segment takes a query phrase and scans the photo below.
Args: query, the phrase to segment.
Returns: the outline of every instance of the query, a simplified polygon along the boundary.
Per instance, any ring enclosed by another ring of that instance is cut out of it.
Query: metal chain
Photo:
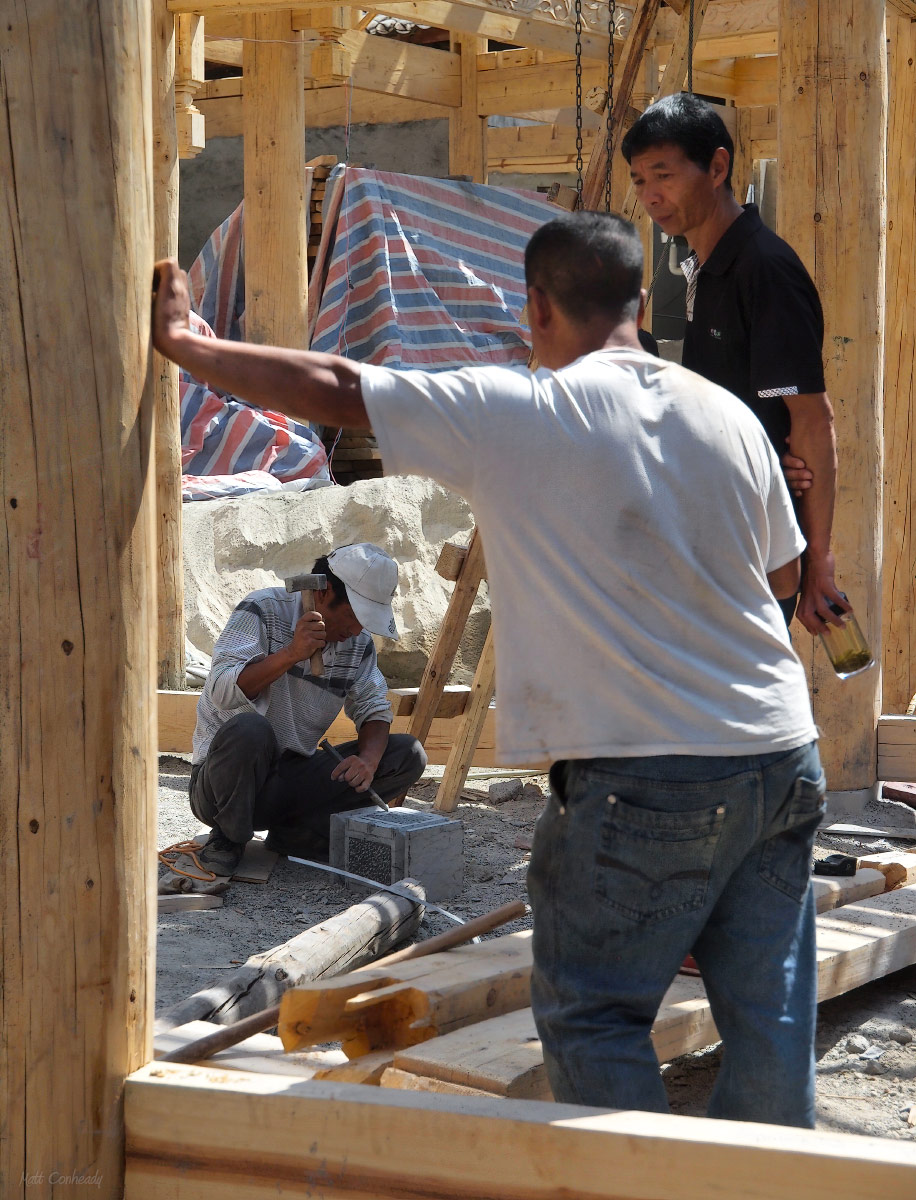
[[[615,78],[615,47],[614,43],[617,7],[616,0],[609,0],[608,25],[608,39],[609,43],[608,56],[607,101],[607,129],[606,152],[605,195],[605,208],[607,212],[611,212],[611,201],[613,158],[613,122],[614,106],[613,102]]]
[[[577,208],[582,209],[583,182],[582,89],[582,0],[575,0],[574,8],[575,22],[575,47],[576,137]]]
[[[687,82],[687,91],[693,95],[693,69],[694,47],[694,0],[689,0],[688,37]]]

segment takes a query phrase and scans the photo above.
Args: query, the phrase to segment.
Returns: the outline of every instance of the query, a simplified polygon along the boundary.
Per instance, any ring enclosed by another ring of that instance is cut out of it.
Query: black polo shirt
[[[737,395],[757,414],[780,457],[784,454],[791,421],[783,396],[825,392],[822,352],[824,330],[823,315],[817,291],[802,262],[791,247],[763,224],[756,206],[750,203],[724,234],[705,263],[698,270],[692,317],[686,327],[682,364]]]

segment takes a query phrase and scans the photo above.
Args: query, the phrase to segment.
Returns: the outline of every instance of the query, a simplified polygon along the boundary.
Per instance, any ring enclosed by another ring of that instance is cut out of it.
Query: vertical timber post
[[[869,0],[779,0],[780,83],[778,145],[779,171],[778,227],[806,264],[818,288],[824,308],[826,383],[835,410],[839,456],[839,476],[833,538],[839,584],[849,595],[877,657],[881,645],[882,427],[886,187],[885,182],[887,94],[884,4]],[[857,805],[875,785],[877,768],[876,728],[880,709],[880,670],[840,683],[818,645],[803,631],[796,632],[796,644],[810,671],[816,720],[822,732],[821,749],[829,787],[833,793],[854,793]]]
[[[150,1056],[154,977],[155,663],[155,531],[149,331],[152,250],[150,8],[137,0],[19,0],[6,8],[0,33],[0,339],[4,363],[0,378],[0,653],[0,965],[0,1187],[5,1200],[88,1195],[115,1197],[123,1194],[123,1081]]]
[[[468,175],[474,183],[487,183],[487,117],[478,116],[477,55],[488,51],[488,39],[456,33],[451,40],[451,49],[459,54],[461,59],[461,107],[449,110],[449,174],[454,175]]]
[[[904,713],[916,689],[916,529],[914,525],[914,498],[916,494],[916,459],[913,452],[916,423],[916,261],[913,250],[916,239],[916,22],[887,6],[889,60],[887,273],[886,288],[886,357],[884,403],[885,427],[883,609],[884,670],[883,706],[886,713]]]
[[[157,514],[158,686],[164,690],[177,690],[185,687],[185,632],[182,547],[181,445],[178,367],[154,352],[152,371],[152,402],[155,419],[156,503]],[[151,9],[152,41],[154,258],[178,256],[178,193],[179,187],[175,84],[176,58],[175,16],[167,8],[167,0],[154,0]]]
[[[307,347],[307,248],[304,193],[305,159],[304,49],[301,32],[294,30],[290,9],[243,16],[243,78],[245,330],[246,341],[302,348]]]

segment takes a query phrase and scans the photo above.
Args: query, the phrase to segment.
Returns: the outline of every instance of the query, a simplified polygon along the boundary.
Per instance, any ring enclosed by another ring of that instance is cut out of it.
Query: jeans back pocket
[[[725,817],[724,804],[683,812],[657,811],[629,802],[624,796],[608,796],[606,816],[602,824],[599,848],[595,858],[595,893],[603,904],[631,924],[640,925],[663,920],[701,908],[706,900],[711,869]]]
[[[825,798],[826,782],[822,773],[818,779],[811,779],[800,776],[795,780],[790,800],[784,815],[785,828],[763,841],[759,872],[763,880],[797,902],[801,902],[809,887],[813,841],[826,808]]]

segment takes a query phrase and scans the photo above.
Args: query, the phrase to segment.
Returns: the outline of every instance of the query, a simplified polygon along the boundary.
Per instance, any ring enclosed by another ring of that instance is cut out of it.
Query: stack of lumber
[[[359,480],[380,477],[383,473],[381,457],[377,442],[370,429],[341,430],[341,435],[335,447],[334,441],[337,431],[328,429],[326,433],[325,444],[329,452],[334,447],[331,466],[334,478],[340,484],[345,485]]]
[[[530,931],[505,935],[410,961],[361,969],[286,991],[281,1002],[278,1032],[286,1052],[302,1052],[328,1042],[340,1041],[348,1062],[301,1063],[298,1069],[319,1079],[425,1092],[542,1100],[551,1099],[542,1053],[528,1001],[531,961]],[[817,907],[818,997],[825,1001],[916,962],[916,855],[893,852],[862,860],[855,877],[813,880]],[[653,1045],[662,1063],[717,1042],[718,1037],[701,978],[677,976],[665,997],[652,1031]],[[214,1057],[213,1066],[230,1066],[249,1049],[258,1056],[260,1071],[268,1061],[263,1042]]]
[[[310,187],[308,191],[308,234],[307,255],[308,273],[310,279],[321,241],[323,222],[323,207],[327,180],[333,167],[338,162],[335,155],[325,155],[311,160],[306,164]]]
[[[411,973],[394,968],[376,974],[371,967],[335,978],[327,984],[290,990],[283,998],[278,1032],[287,1051],[301,1051],[326,1040],[339,1040],[351,1061],[348,1068],[333,1068],[323,1078],[342,1078],[392,1088],[441,1093],[546,1100],[551,1098],[540,1044],[526,995],[531,966],[530,933],[508,935],[415,962]],[[866,860],[853,878],[814,879],[817,908],[818,997],[821,1002],[916,962],[916,855],[893,853]],[[651,1033],[660,1062],[715,1044],[718,1037],[701,978],[677,976],[665,998]]]

